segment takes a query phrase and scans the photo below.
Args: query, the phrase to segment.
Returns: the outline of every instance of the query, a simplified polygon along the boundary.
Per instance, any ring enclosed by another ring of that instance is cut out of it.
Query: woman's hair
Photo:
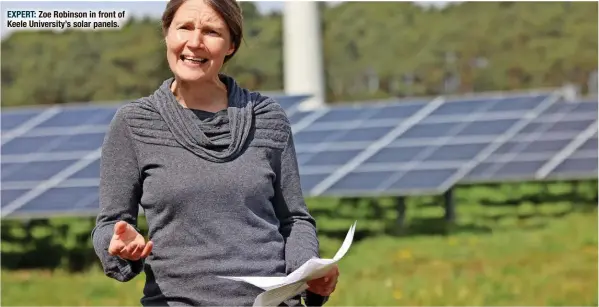
[[[232,54],[225,57],[224,61],[225,63],[233,57],[239,48],[243,37],[243,19],[241,7],[239,5],[236,0],[202,0],[218,13],[224,20],[227,25],[233,43],[235,48]],[[162,16],[162,27],[163,33],[165,36],[171,24],[175,14],[180,7],[186,0],[169,0],[165,10]]]

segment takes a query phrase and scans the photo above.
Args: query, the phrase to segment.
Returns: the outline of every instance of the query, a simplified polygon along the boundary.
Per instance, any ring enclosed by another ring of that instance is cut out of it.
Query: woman
[[[282,276],[291,272],[312,257],[318,257],[318,243],[314,218],[309,213],[302,197],[293,140],[289,122],[280,106],[270,98],[240,87],[232,78],[219,73],[223,64],[235,54],[242,39],[242,13],[235,0],[173,0],[168,3],[162,19],[168,62],[174,77],[167,80],[151,95],[121,107],[113,119],[102,148],[100,195],[101,209],[92,235],[95,250],[107,276],[123,282],[130,280],[144,270],[147,276],[142,305],[220,305],[233,306],[252,305],[255,298],[262,290],[242,282],[231,281],[217,276]],[[310,281],[305,300],[306,305],[320,305],[334,290],[339,270],[335,268],[322,278]],[[146,242],[137,229],[138,203],[143,207],[148,223],[150,241]],[[288,305],[301,305],[299,296],[284,302]]]

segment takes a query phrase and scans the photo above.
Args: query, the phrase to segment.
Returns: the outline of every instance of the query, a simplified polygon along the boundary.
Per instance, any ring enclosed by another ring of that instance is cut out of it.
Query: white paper
[[[323,277],[347,252],[352,243],[357,220],[350,228],[343,243],[340,248],[332,259],[327,259],[313,258],[309,260],[289,275],[284,277],[257,277],[253,276],[243,277],[232,277],[218,276],[222,278],[249,283],[262,289],[267,290],[255,298],[254,306],[277,306],[282,302],[301,293],[308,288],[307,281]]]
[[[254,302],[254,306],[279,306],[281,302],[298,294],[307,289],[308,287],[307,283],[300,281],[291,284],[268,290],[257,296]]]

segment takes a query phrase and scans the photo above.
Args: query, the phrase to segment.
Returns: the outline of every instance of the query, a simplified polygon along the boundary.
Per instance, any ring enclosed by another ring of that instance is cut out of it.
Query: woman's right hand
[[[125,221],[118,221],[114,227],[114,232],[108,249],[109,255],[118,256],[124,259],[135,261],[148,256],[152,250],[153,242],[149,241],[146,243],[145,239],[135,228]]]

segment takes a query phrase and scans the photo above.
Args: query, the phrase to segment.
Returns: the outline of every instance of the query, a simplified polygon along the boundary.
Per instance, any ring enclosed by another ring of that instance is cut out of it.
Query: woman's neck
[[[218,78],[206,82],[198,83],[194,83],[182,82],[176,78],[175,79],[171,86],[171,90],[181,105],[186,108],[206,111],[211,112],[217,112],[227,108],[228,104],[228,98],[226,85]]]

